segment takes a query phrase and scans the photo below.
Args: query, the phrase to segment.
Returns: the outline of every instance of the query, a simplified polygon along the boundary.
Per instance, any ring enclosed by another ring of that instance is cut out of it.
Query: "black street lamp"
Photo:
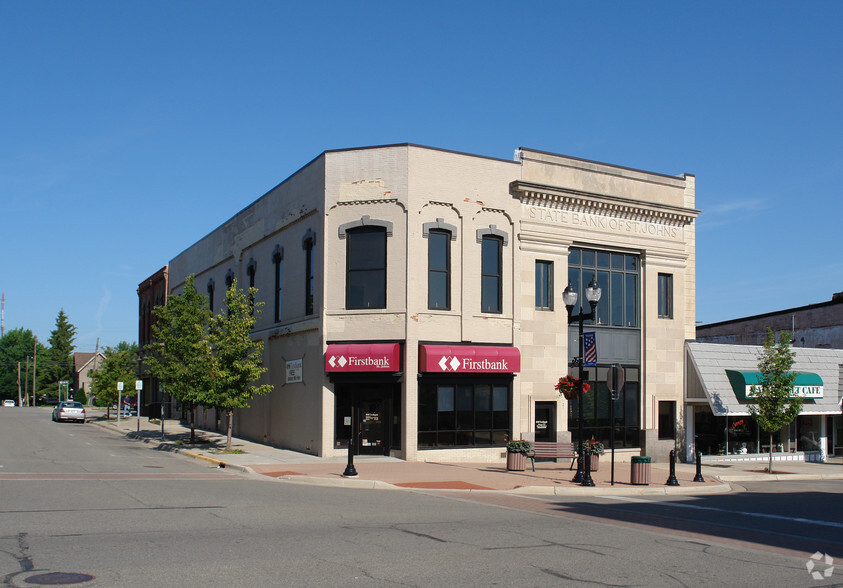
[[[578,322],[578,356],[570,365],[579,367],[578,384],[578,456],[577,461],[578,467],[577,472],[572,481],[580,483],[584,486],[595,486],[590,474],[584,467],[583,434],[583,400],[584,355],[583,326],[585,321],[594,319],[596,308],[601,296],[602,292],[596,280],[596,274],[587,286],[585,291],[585,295],[591,309],[589,313],[584,313],[581,304],[577,315],[571,314],[578,300],[578,293],[569,282],[563,293],[563,300],[567,310],[569,325]]]

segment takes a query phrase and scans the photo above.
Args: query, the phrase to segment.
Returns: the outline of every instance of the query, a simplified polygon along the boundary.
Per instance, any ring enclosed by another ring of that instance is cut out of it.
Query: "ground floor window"
[[[503,445],[507,434],[511,429],[511,379],[472,378],[466,379],[433,380],[420,382],[418,414],[418,448],[465,447]]]
[[[704,455],[719,455],[769,452],[770,435],[759,428],[755,419],[749,416],[715,416],[708,407],[696,406],[694,410],[694,428],[696,448]],[[781,434],[780,430],[773,434],[773,451],[783,451],[786,441]]]
[[[598,366],[596,370],[587,368],[590,390],[583,396],[583,435],[586,440],[594,439],[602,442],[607,450],[611,448],[612,427],[614,427],[615,448],[640,447],[640,368],[636,366],[625,366],[625,383],[614,402],[614,422],[611,421],[612,405],[611,393],[606,384],[606,378],[609,366]],[[579,427],[579,410],[578,399],[568,402],[568,430],[572,432],[572,438],[576,443]]]

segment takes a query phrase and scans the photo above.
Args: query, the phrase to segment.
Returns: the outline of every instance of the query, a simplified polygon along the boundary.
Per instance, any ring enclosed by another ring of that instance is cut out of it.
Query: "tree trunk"
[[[190,411],[190,428],[191,432],[190,435],[190,444],[195,444],[195,405],[191,404]]]
[[[233,410],[229,409],[227,412],[227,436],[226,451],[230,451],[231,447],[233,418]]]
[[[768,473],[772,474],[773,470],[772,466],[773,458],[773,434],[774,433],[770,432],[769,436],[770,438],[769,455],[768,470],[767,468]]]

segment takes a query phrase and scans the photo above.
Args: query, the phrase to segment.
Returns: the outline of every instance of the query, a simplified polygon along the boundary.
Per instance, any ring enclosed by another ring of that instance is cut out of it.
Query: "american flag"
[[[592,367],[597,365],[596,332],[587,332],[583,334],[584,352],[584,366]]]

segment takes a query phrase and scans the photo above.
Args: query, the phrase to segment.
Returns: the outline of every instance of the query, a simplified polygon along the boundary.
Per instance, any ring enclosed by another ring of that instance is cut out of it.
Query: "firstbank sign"
[[[419,356],[419,371],[425,373],[514,373],[520,371],[520,353],[518,349],[513,347],[479,346],[420,345]]]
[[[480,360],[469,358],[459,358],[455,356],[442,356],[438,364],[443,372],[451,371],[456,372],[460,371],[467,372],[494,371],[511,372],[510,367],[505,359],[494,361],[485,358]]]

